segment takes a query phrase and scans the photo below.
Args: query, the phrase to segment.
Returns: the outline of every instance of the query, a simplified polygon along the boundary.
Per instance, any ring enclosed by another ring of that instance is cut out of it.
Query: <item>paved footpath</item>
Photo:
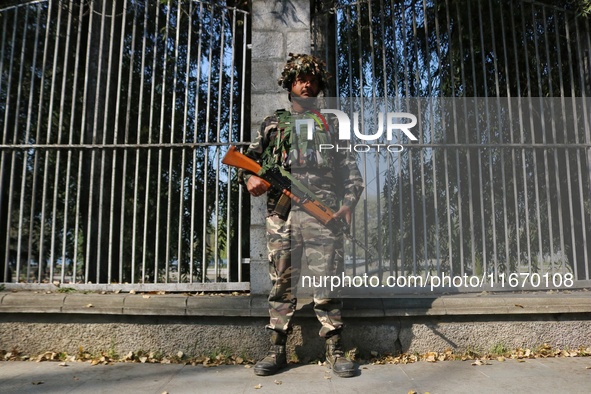
[[[470,361],[419,362],[405,365],[361,365],[357,375],[352,378],[338,378],[321,365],[293,365],[281,373],[271,377],[259,377],[254,375],[253,370],[242,365],[211,367],[162,364],[119,363],[93,366],[88,363],[76,362],[64,366],[57,362],[0,362],[0,393],[139,393],[143,394],[220,393],[365,393],[466,393],[591,393],[591,357],[572,358],[529,359],[524,362],[509,360],[504,362],[490,361],[490,365],[473,366]]]

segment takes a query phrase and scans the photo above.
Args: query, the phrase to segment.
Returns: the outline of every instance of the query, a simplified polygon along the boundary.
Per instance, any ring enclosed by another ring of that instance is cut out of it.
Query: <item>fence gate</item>
[[[591,208],[590,54],[591,42],[589,17],[580,17],[576,2],[487,0],[342,0],[316,2],[313,34],[316,53],[326,59],[335,79],[333,94],[352,118],[358,112],[360,133],[373,136],[379,125],[379,117],[388,111],[412,113],[417,117],[416,144],[398,130],[391,141],[381,137],[382,150],[367,148],[365,140],[353,139],[367,186],[355,217],[356,235],[373,249],[373,261],[359,248],[348,251],[347,273],[380,272],[389,294],[410,291],[429,292],[437,290],[437,282],[447,278],[447,290],[467,291],[573,288],[590,286],[591,246]],[[394,143],[403,148],[401,152],[389,152],[385,146]]]
[[[220,162],[228,144],[240,140],[245,116],[244,94],[249,14],[231,1],[52,0],[32,2],[0,9],[0,156],[0,281],[13,288],[40,288],[45,283],[80,289],[126,289],[174,291],[247,290],[250,286],[241,269],[242,254],[240,192]]]

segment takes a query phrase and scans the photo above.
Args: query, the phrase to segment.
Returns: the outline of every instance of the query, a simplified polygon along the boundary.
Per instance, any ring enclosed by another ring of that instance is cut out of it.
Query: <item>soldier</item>
[[[316,97],[326,89],[329,76],[323,62],[312,56],[303,54],[291,55],[278,81],[279,85],[288,91],[292,111],[279,110],[264,120],[257,137],[250,146],[246,154],[261,164],[263,168],[271,166],[281,166],[291,172],[292,176],[301,182],[335,212],[335,217],[340,217],[350,223],[352,211],[358,200],[364,187],[362,178],[355,159],[349,151],[321,151],[320,144],[331,143],[336,146],[336,135],[324,118],[315,108]],[[270,323],[265,327],[271,331],[271,347],[266,357],[256,364],[254,370],[256,375],[272,375],[287,365],[285,347],[297,301],[295,291],[298,277],[300,260],[307,262],[307,268],[313,275],[331,275],[342,258],[343,239],[336,236],[316,219],[294,205],[290,206],[290,199],[275,190],[267,188],[267,184],[255,175],[240,173],[240,180],[253,197],[268,193],[266,225],[272,287],[269,297]],[[320,336],[326,339],[326,358],[335,374],[342,377],[354,376],[355,365],[345,358],[341,342],[341,333],[343,326],[341,311],[342,302],[329,296],[327,292],[315,289],[314,300],[314,310],[321,325]],[[308,139],[308,134],[298,135],[295,125],[296,119],[312,119],[315,126],[312,139]]]

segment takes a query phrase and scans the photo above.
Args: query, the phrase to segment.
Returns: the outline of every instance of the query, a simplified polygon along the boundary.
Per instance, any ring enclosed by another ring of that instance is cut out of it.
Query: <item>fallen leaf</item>
[[[274,380],[274,383],[277,385],[281,385],[282,383],[282,381],[278,380]]]
[[[524,308],[524,306],[519,304],[515,304],[515,307],[522,308]]]
[[[263,387],[262,384],[259,384],[253,387],[256,389],[261,389]]]
[[[430,362],[436,362],[438,357],[437,353],[433,352],[429,352],[427,355],[427,358],[426,356],[425,361]]]
[[[143,295],[144,300],[145,299],[149,299],[150,297],[150,295]]]
[[[86,307],[88,308],[92,308],[93,306],[93,304],[87,304]]]

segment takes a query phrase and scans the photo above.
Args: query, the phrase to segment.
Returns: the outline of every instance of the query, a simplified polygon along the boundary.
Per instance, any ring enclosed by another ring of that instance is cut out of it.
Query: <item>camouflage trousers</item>
[[[314,311],[321,325],[319,335],[324,338],[328,333],[340,329],[343,325],[341,313],[342,301],[332,297],[326,288],[303,289],[298,287],[298,282],[302,273],[312,276],[320,276],[333,275],[342,263],[343,259],[343,237],[337,237],[328,229],[317,220],[301,210],[292,210],[286,221],[275,215],[267,216],[267,244],[269,252],[269,271],[272,283],[272,287],[269,297],[269,304],[270,322],[266,327],[276,331],[287,333],[291,330],[291,321],[296,308],[298,292],[313,291],[314,305]]]

